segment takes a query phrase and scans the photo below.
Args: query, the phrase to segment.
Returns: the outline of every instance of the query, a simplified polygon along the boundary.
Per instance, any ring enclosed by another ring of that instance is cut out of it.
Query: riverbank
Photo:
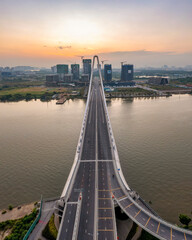
[[[24,100],[28,101],[40,99],[42,101],[47,102],[55,99],[59,100],[61,95],[67,99],[72,99],[77,98],[79,99],[87,97],[87,92],[88,88],[84,87],[73,88],[67,87],[47,88],[43,86],[39,86],[37,87],[31,87],[23,88],[11,87],[0,89],[0,102],[16,102]],[[186,89],[178,89],[165,88],[161,87],[161,91],[159,91],[157,86],[150,88],[144,87],[140,85],[134,87],[120,88],[116,88],[112,91],[105,91],[106,98],[143,98],[168,97],[173,95],[171,94],[190,94],[192,90]]]
[[[7,221],[8,220],[14,220],[22,218],[26,215],[28,215],[32,212],[34,208],[37,203],[36,202],[34,203],[35,202],[31,203],[20,205],[16,207],[15,206],[12,210],[6,209],[1,209],[0,212],[0,223],[3,222]]]
[[[17,237],[25,234],[25,232],[33,222],[35,220],[37,212],[36,208],[38,205],[37,201],[34,203],[24,204],[13,208],[9,206],[9,209],[1,209],[0,212],[0,240],[4,240],[6,237],[11,236]],[[22,225],[22,230],[21,228]]]

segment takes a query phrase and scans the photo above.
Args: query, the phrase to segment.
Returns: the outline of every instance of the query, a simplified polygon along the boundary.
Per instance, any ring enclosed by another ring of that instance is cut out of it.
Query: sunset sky
[[[97,54],[106,59],[116,67],[120,66],[120,61],[125,60],[138,66],[161,66],[165,64],[179,66],[192,65],[192,0],[98,0],[96,1],[90,0],[0,0],[0,66],[30,65],[35,66],[49,67],[58,63],[67,63],[80,62],[79,54],[87,57]]]

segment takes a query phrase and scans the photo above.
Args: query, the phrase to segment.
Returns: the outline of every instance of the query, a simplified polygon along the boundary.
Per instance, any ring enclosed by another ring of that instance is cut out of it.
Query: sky
[[[59,63],[80,63],[80,56],[90,57],[96,54],[102,59],[113,64],[114,67],[120,67],[120,61],[126,61],[133,64],[137,67],[156,66],[168,65],[173,66],[179,66],[192,65],[192,0],[96,0],[22,0],[0,0],[0,66],[9,66],[28,65],[40,67],[49,67]]]

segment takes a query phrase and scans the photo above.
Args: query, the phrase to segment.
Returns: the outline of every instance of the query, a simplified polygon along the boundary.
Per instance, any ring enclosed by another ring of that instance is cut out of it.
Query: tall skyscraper
[[[59,65],[56,65],[58,75],[59,74],[68,74],[68,65],[64,64],[58,64]]]
[[[79,64],[71,64],[71,72],[73,76],[74,81],[75,80],[79,80]]]
[[[132,81],[133,79],[133,75],[134,71],[133,69],[133,65],[127,64],[123,65],[122,64],[121,73],[121,81],[125,82],[128,81]]]
[[[89,74],[89,78],[90,78],[91,72],[91,59],[83,59],[83,73],[85,74]]]
[[[64,79],[64,75],[67,74],[68,74],[68,65],[64,64],[58,64],[57,66],[56,64],[57,73],[59,76],[60,81],[63,81]]]
[[[104,79],[107,83],[108,82],[112,81],[112,65],[110,64],[105,64],[104,67]]]

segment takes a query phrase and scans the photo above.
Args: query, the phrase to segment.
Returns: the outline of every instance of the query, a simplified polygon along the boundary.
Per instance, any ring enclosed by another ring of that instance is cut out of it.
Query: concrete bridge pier
[[[58,231],[59,229],[59,228],[63,214],[64,209],[65,205],[65,203],[64,199],[58,199],[60,200],[56,201],[54,213],[54,222],[57,229]]]

